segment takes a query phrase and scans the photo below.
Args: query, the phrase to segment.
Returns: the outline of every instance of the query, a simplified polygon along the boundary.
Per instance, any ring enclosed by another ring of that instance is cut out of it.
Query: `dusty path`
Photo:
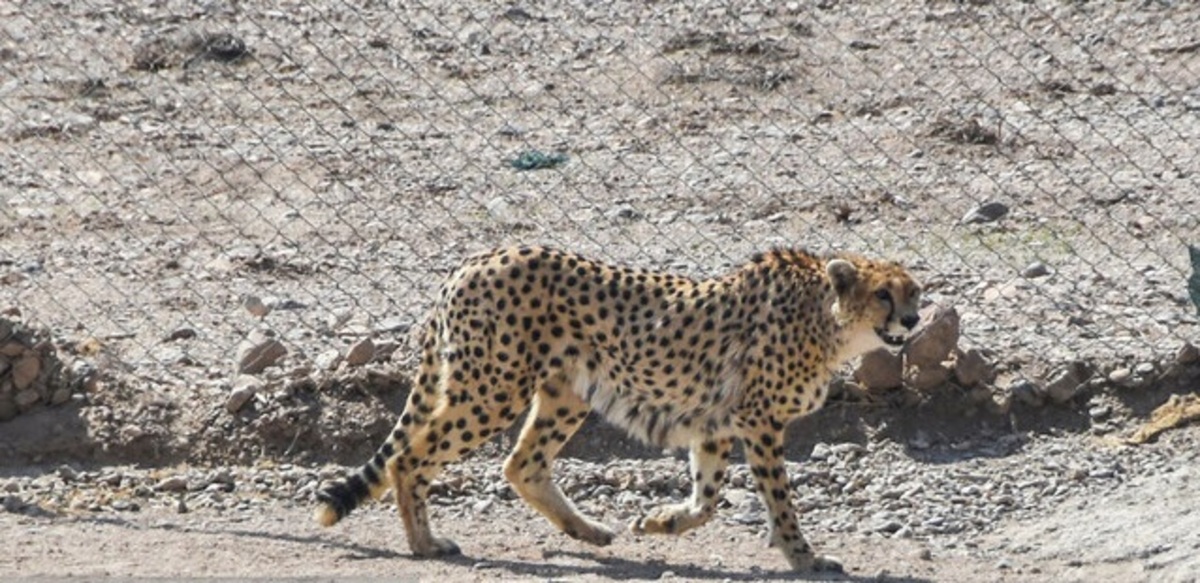
[[[593,549],[565,538],[521,508],[516,522],[489,521],[481,526],[463,521],[442,523],[442,531],[464,544],[466,555],[444,561],[414,560],[408,556],[399,527],[388,510],[378,506],[345,525],[324,531],[310,524],[308,508],[272,505],[250,516],[202,512],[183,518],[166,509],[134,514],[105,514],[60,518],[2,515],[0,525],[12,545],[1,565],[5,573],[93,578],[99,576],[249,576],[412,577],[422,580],[560,579],[596,581],[679,577],[698,580],[771,580],[792,578],[781,568],[782,558],[746,528],[713,525],[678,539],[620,537],[610,548]],[[1158,502],[1136,493],[1123,492],[1103,501],[1094,501],[1083,508],[1069,507],[1042,520],[1008,526],[956,549],[929,550],[931,543],[856,535],[821,536],[823,548],[846,559],[847,575],[812,577],[819,580],[948,581],[1195,581],[1200,574],[1200,519],[1184,496]]]
[[[413,577],[422,580],[627,580],[671,578],[694,580],[770,580],[791,578],[776,550],[766,547],[761,525],[743,524],[735,508],[723,508],[713,523],[679,538],[637,538],[625,532],[608,548],[592,548],[564,537],[519,501],[493,496],[494,486],[433,507],[434,528],[462,544],[465,555],[447,560],[414,560],[408,555],[399,523],[388,504],[372,504],[331,529],[320,529],[311,520],[311,507],[301,494],[279,498],[260,485],[265,481],[253,477],[223,498],[224,508],[204,507],[198,501],[181,514],[179,505],[185,494],[154,493],[132,506],[112,500],[92,507],[51,513],[32,505],[17,512],[0,513],[0,529],[8,551],[0,557],[0,573],[92,578],[110,576],[325,576],[344,579]],[[1189,427],[1148,448],[1157,463],[1121,462],[1128,478],[1103,482],[1101,489],[1081,489],[1045,504],[1045,511],[1003,519],[974,531],[907,538],[871,532],[870,517],[862,517],[855,533],[813,527],[844,507],[806,513],[807,533],[823,550],[846,561],[847,574],[814,577],[827,580],[940,581],[1197,581],[1200,576],[1200,463],[1194,451],[1200,429]],[[1040,442],[1015,455],[984,462],[983,472],[1058,463],[1045,452],[1068,449],[1078,459],[1096,455],[1086,440],[1068,437]],[[581,502],[611,525],[624,522],[620,509]],[[493,460],[468,461],[462,475],[481,475]],[[883,453],[864,456],[863,464],[883,464]],[[726,500],[740,499],[740,490],[729,487]],[[210,485],[200,496],[221,490]]]
[[[651,579],[675,575],[686,579],[745,580],[785,577],[780,556],[745,529],[708,528],[677,540],[620,538],[609,548],[592,549],[553,532],[550,526],[528,514],[514,523],[491,521],[481,526],[464,522],[442,523],[442,531],[465,545],[465,555],[443,561],[410,559],[392,514],[380,506],[349,524],[325,532],[310,524],[307,508],[274,506],[251,517],[199,514],[182,521],[172,512],[148,512],[132,516],[97,516],[57,519],[5,516],[1,523],[7,532],[19,534],[14,554],[6,558],[5,572],[46,575],[123,575],[146,576],[212,575],[244,577],[262,575],[266,567],[272,575],[360,577],[414,577],[424,580],[471,580],[563,578],[583,580]],[[925,580],[941,571],[940,564],[953,558],[921,562],[916,557],[922,545],[908,540],[872,545],[870,563],[894,565],[886,570],[902,579]],[[866,545],[850,539],[825,541],[827,548],[848,555]],[[862,558],[852,563],[851,581],[858,578],[857,568],[866,567]],[[879,573],[878,567],[862,577]]]

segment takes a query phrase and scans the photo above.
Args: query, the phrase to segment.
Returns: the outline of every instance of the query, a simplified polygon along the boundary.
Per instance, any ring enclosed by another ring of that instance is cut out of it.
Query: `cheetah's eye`
[[[886,289],[880,289],[875,292],[875,297],[882,301],[888,302],[892,302],[892,297],[890,291]]]

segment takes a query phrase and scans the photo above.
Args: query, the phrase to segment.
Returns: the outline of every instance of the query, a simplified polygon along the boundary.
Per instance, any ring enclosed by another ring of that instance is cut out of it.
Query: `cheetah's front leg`
[[[720,488],[724,480],[732,443],[731,437],[722,439],[706,440],[693,444],[690,453],[690,465],[694,480],[692,496],[689,501],[678,504],[660,506],[632,524],[630,529],[637,534],[679,534],[701,525],[708,521],[714,513]]]
[[[748,461],[758,490],[768,511],[769,537],[771,545],[781,549],[792,568],[796,570],[841,571],[842,566],[839,560],[833,557],[815,554],[811,546],[803,537],[790,501],[788,480],[783,455],[783,423],[768,422],[759,424],[757,428],[744,436],[744,444]]]

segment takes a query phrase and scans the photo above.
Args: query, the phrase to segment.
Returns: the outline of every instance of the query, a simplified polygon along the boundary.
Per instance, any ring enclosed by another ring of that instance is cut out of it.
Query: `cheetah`
[[[842,570],[838,559],[815,553],[800,531],[790,499],[783,454],[786,424],[819,409],[827,398],[826,382],[845,361],[882,346],[900,347],[917,324],[920,287],[901,265],[848,254],[823,256],[800,250],[774,250],[759,254],[727,275],[703,280],[603,263],[555,249],[526,246],[491,251],[468,258],[443,284],[423,334],[421,358],[413,387],[396,427],[371,460],[354,473],[319,490],[316,518],[325,527],[336,523],[369,497],[379,498],[391,487],[413,554],[423,557],[459,553],[458,545],[431,532],[427,510],[428,489],[441,468],[510,426],[527,408],[532,410],[502,470],[517,494],[568,536],[599,546],[612,542],[615,531],[580,512],[554,482],[551,474],[556,455],[592,411],[651,445],[688,449],[694,485],[690,500],[653,509],[630,525],[635,534],[679,534],[702,525],[713,516],[734,443],[739,439],[768,515],[770,544],[779,548],[795,570]]]

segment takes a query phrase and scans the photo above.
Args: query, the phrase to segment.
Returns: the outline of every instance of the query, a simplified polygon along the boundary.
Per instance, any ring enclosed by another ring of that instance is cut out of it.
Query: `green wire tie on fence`
[[[508,163],[514,169],[521,171],[551,168],[557,167],[566,162],[568,158],[566,154],[562,153],[547,154],[537,150],[529,150],[522,153]]]

